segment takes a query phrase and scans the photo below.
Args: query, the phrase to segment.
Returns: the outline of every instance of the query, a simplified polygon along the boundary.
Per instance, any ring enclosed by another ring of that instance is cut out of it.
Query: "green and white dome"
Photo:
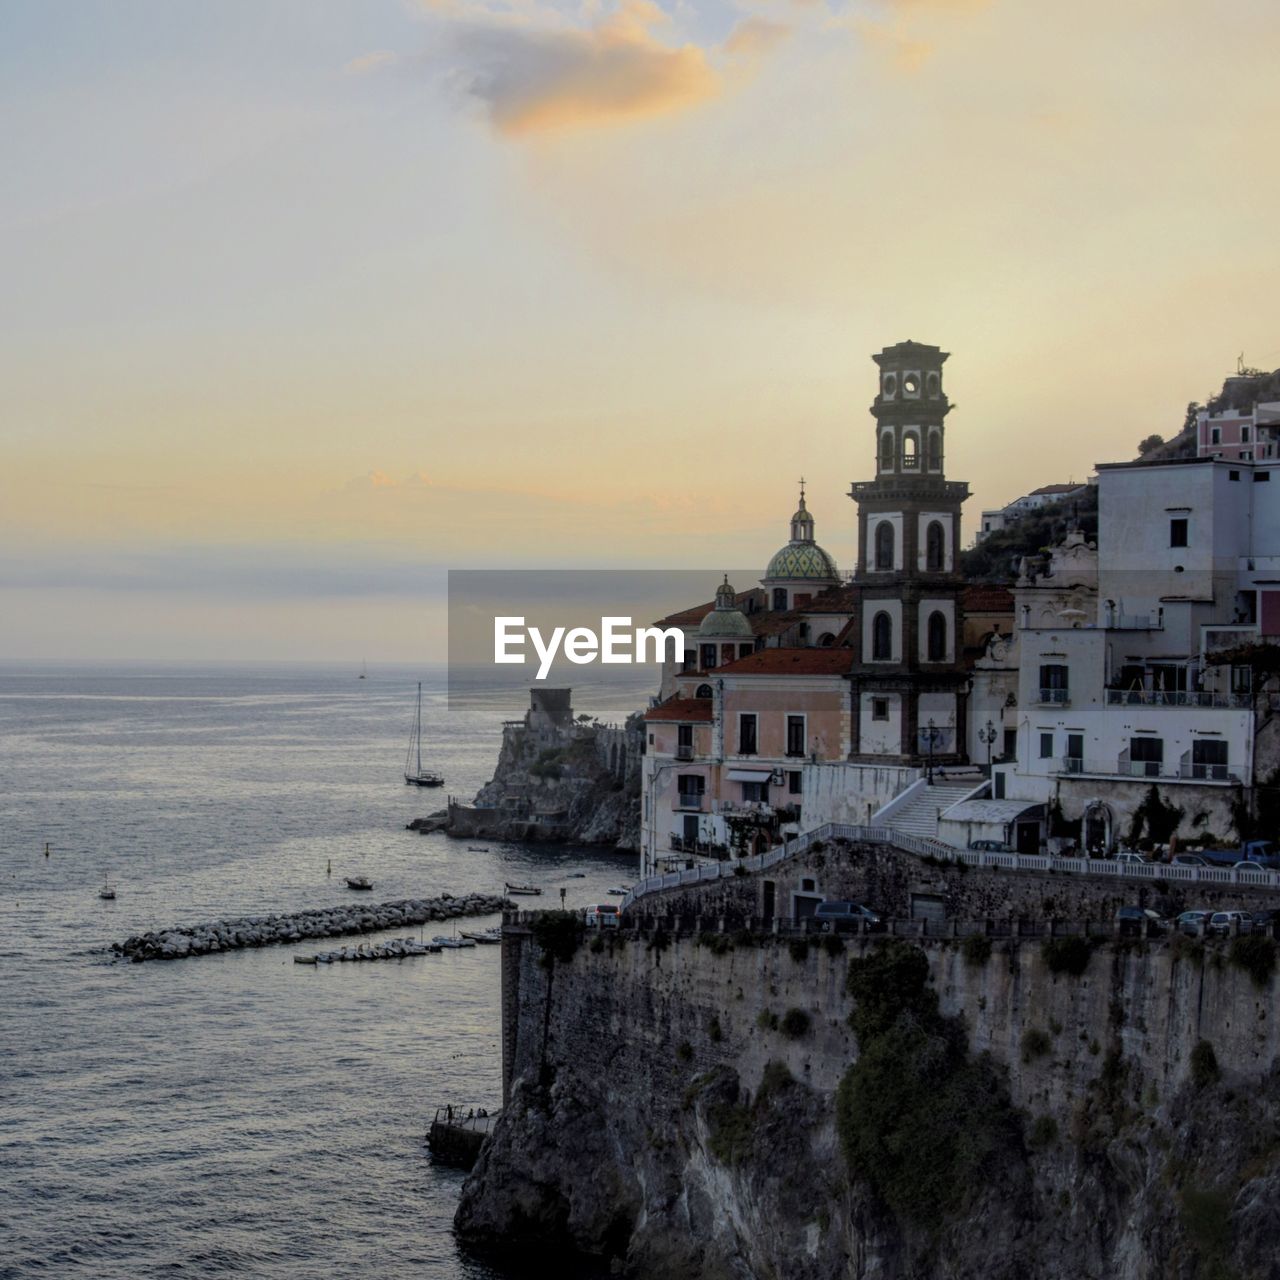
[[[753,633],[749,620],[736,605],[736,592],[728,583],[726,574],[723,584],[717,589],[714,608],[701,621],[698,631],[699,638],[707,640],[753,640]]]
[[[806,506],[802,488],[799,507],[791,519],[791,541],[773,556],[769,563],[762,582],[796,581],[838,584],[841,578],[835,560],[814,540],[814,521]]]

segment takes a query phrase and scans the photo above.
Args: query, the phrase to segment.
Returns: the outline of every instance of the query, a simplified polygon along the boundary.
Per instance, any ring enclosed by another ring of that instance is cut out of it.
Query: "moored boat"
[[[422,736],[421,727],[422,687],[419,681],[417,688],[417,698],[415,720],[405,764],[404,775],[406,784],[424,787],[435,787],[443,785],[445,779],[439,772],[423,768],[421,748]]]
[[[365,891],[373,889],[372,883],[367,877],[361,876],[349,876],[345,878],[345,882],[350,889]]]
[[[541,895],[543,889],[529,884],[513,884],[509,882],[505,882],[505,888],[508,893],[514,895],[519,895],[536,896]]]

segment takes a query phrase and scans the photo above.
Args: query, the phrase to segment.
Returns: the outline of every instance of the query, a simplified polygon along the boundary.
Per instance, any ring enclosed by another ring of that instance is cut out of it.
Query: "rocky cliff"
[[[1222,1278],[1279,1276],[1280,1108],[1273,944],[1196,943],[981,941],[790,941],[716,932],[683,937],[627,931],[577,943],[568,921],[552,930],[514,932],[503,945],[510,1100],[464,1189],[456,1227],[473,1245],[575,1249],[608,1260],[625,1275],[715,1280],[970,1277]]]
[[[499,756],[493,777],[477,794],[472,805],[450,803],[444,828],[451,835],[476,838],[567,841],[639,850],[640,764],[643,748],[643,727],[638,713],[621,726],[547,715],[536,704],[524,720],[505,724]]]

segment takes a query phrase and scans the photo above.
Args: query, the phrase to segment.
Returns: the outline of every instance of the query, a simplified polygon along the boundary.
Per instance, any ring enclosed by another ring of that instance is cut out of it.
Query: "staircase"
[[[871,821],[881,821],[892,829],[925,839],[937,839],[939,813],[972,793],[980,780],[962,783],[945,783],[925,784],[919,787],[903,805],[882,819],[878,816]]]

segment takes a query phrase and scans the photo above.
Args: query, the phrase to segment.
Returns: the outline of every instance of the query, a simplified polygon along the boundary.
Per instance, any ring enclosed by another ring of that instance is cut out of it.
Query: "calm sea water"
[[[431,1163],[423,1139],[436,1105],[496,1107],[500,1099],[497,947],[399,961],[312,969],[294,964],[287,946],[143,966],[114,963],[104,948],[130,934],[175,923],[346,902],[345,874],[369,875],[375,900],[499,889],[505,879],[534,881],[580,905],[635,877],[634,858],[612,852],[491,843],[489,853],[404,830],[407,821],[442,805],[445,792],[407,788],[400,777],[418,678],[424,685],[428,761],[447,775],[447,791],[468,797],[492,774],[502,719],[521,715],[528,695],[516,688],[445,709],[442,672],[316,669],[0,669],[0,1276],[189,1276],[481,1278],[500,1274],[460,1254],[450,1228],[462,1175]],[[575,689],[575,707],[614,720],[642,703],[644,684],[616,684]],[[119,888],[114,903],[96,897],[105,876]]]

